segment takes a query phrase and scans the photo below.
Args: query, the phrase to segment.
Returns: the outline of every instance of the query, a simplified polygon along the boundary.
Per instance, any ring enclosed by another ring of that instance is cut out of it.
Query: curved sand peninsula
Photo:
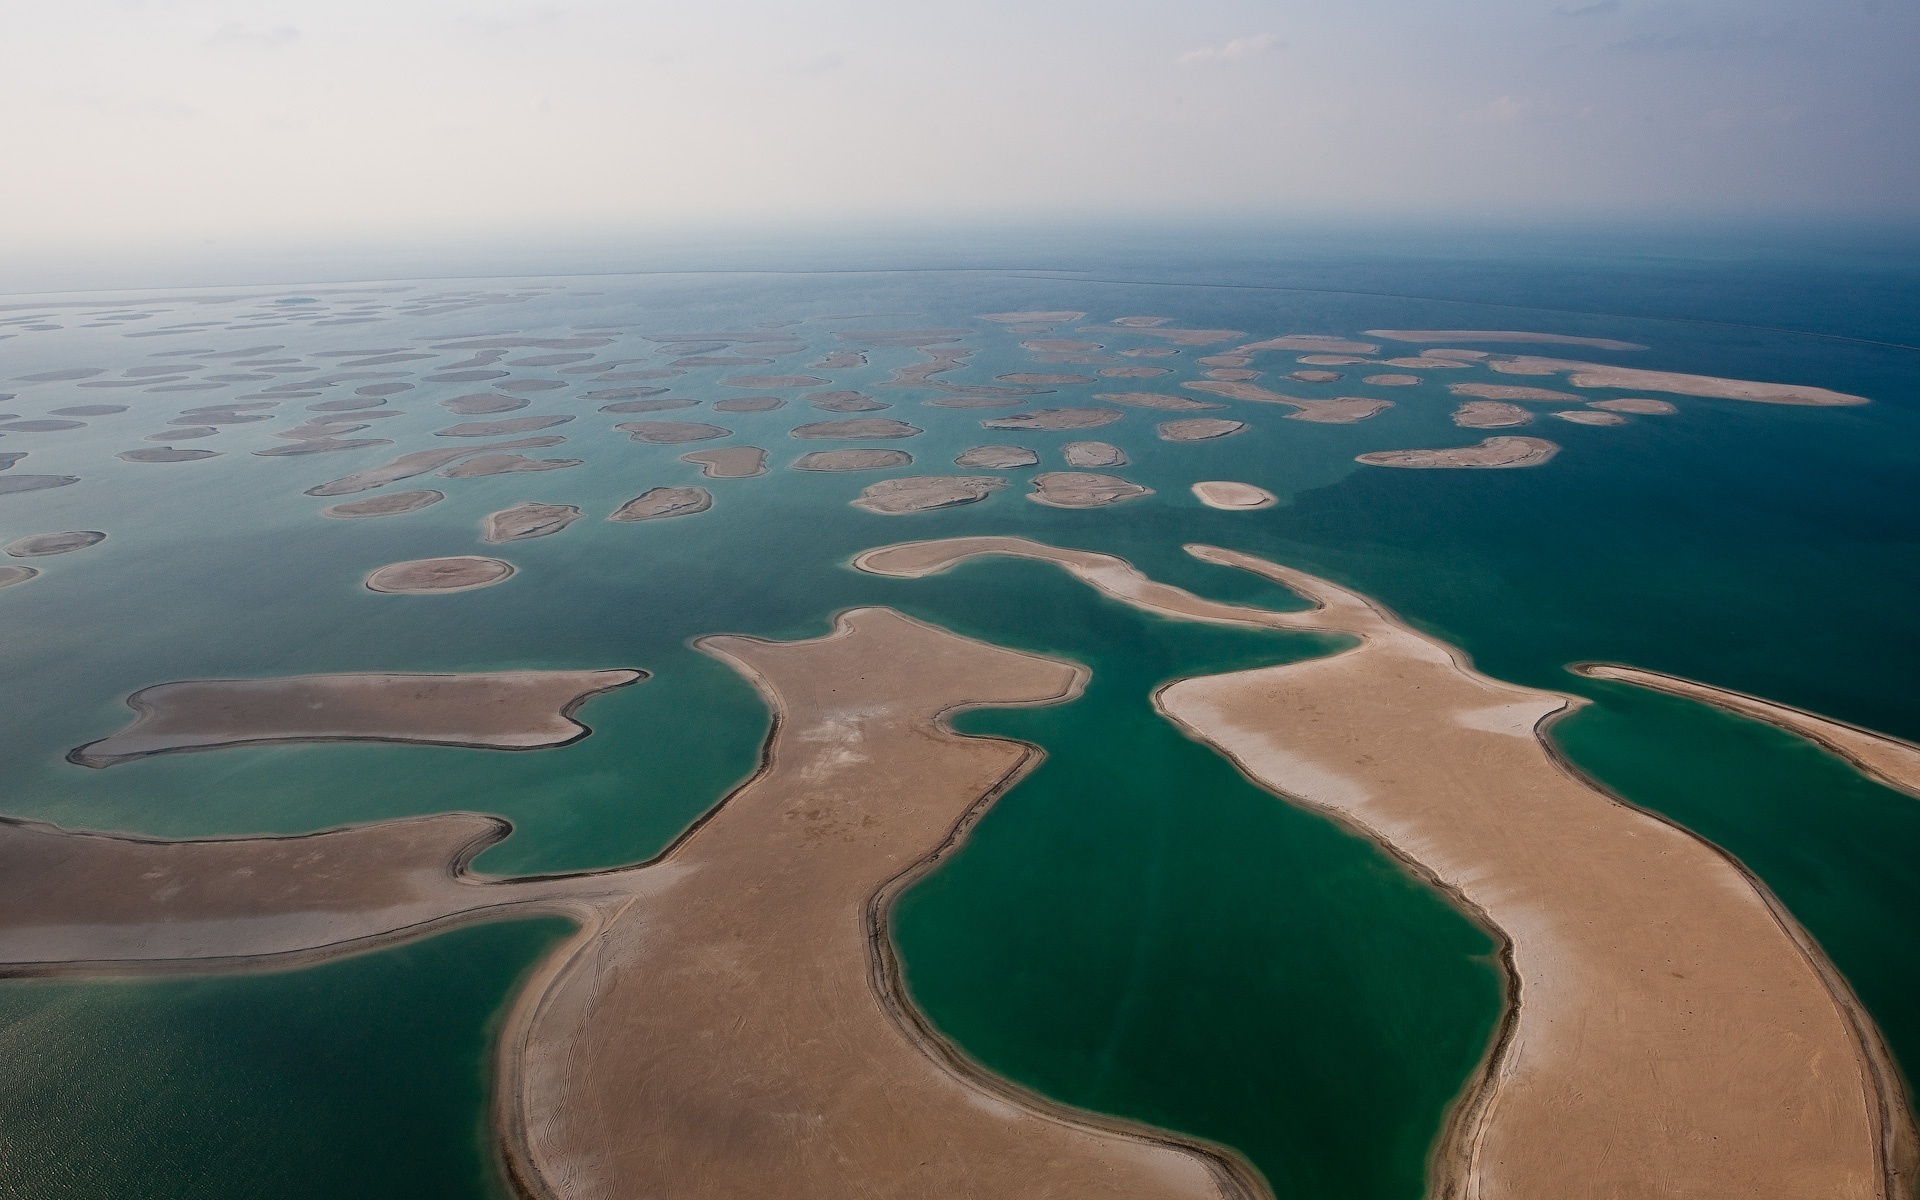
[[[1569,383],[1576,387],[1668,392],[1675,394],[1766,403],[1809,406],[1849,406],[1869,404],[1868,398],[1811,386],[1770,383],[1631,368],[1555,359],[1521,356],[1490,361],[1493,371],[1508,374],[1531,375],[1569,374]]]
[[[691,515],[706,511],[712,507],[712,495],[704,487],[694,486],[655,487],[625,503],[607,518],[611,521],[632,522]]]
[[[1638,351],[1648,349],[1645,345],[1619,340],[1518,331],[1480,330],[1367,330],[1368,335],[1398,341],[1420,343],[1475,342],[1490,343],[1544,343],[1578,345],[1617,351]]]
[[[1191,489],[1196,498],[1209,507],[1232,511],[1255,510],[1275,506],[1279,500],[1272,492],[1254,485],[1231,481],[1202,481],[1192,484]]]
[[[764,449],[748,446],[733,446],[723,448],[694,452],[681,456],[683,461],[700,466],[705,477],[720,479],[748,478],[766,474],[768,454]]]
[[[108,535],[99,531],[71,531],[65,532],[31,535],[17,539],[5,546],[5,553],[13,557],[40,557],[64,554],[87,548],[104,541]]]
[[[881,515],[901,515],[979,502],[1007,483],[1004,479],[992,476],[920,476],[887,479],[868,485],[857,499],[850,502],[853,506]]]
[[[623,422],[614,427],[617,431],[628,432],[632,441],[656,444],[679,444],[728,436],[732,431],[718,426],[698,422],[656,421]]]
[[[1513,436],[1495,436],[1469,447],[1371,452],[1356,456],[1355,460],[1369,465],[1421,469],[1466,468],[1513,468],[1537,466],[1549,461],[1561,449],[1557,444],[1542,438]]]
[[[1794,707],[1664,673],[1613,664],[1589,663],[1572,665],[1569,670],[1584,677],[1627,683],[1691,699],[1779,727],[1814,742],[1845,760],[1858,771],[1889,787],[1920,798],[1920,745]]]
[[[589,671],[521,671],[466,674],[337,674],[237,680],[199,680],[161,684],[135,691],[126,701],[138,716],[120,732],[70,751],[68,761],[101,769],[151,755],[270,743],[352,741],[378,741],[510,750],[538,749],[568,744],[589,734],[571,715],[592,696],[648,678],[645,671],[621,669]]]
[[[789,435],[796,438],[814,440],[900,439],[920,435],[924,430],[906,422],[890,418],[855,418],[847,420],[815,422],[792,428]]]
[[[1330,400],[1318,400],[1289,396],[1248,383],[1225,381],[1201,381],[1182,384],[1184,388],[1225,396],[1237,400],[1287,405],[1297,409],[1286,418],[1319,423],[1351,423],[1367,419],[1394,405],[1389,401],[1364,397],[1340,397]]]
[[[418,510],[445,499],[444,493],[432,488],[391,493],[362,500],[335,504],[322,509],[322,515],[333,518],[352,519],[404,514]]]
[[[1488,1200],[1609,1200],[1627,1196],[1879,1200],[1899,1195],[1912,1161],[1913,1129],[1899,1085],[1869,1020],[1813,945],[1757,881],[1710,844],[1618,800],[1572,773],[1539,732],[1575,698],[1503,683],[1475,672],[1457,649],[1419,632],[1365,598],[1307,574],[1232,551],[1190,545],[1196,558],[1266,576],[1315,603],[1307,612],[1281,613],[1217,603],[1148,579],[1122,559],[998,536],[906,544],[863,553],[854,565],[879,574],[919,578],[984,554],[1052,561],[1105,594],[1163,616],[1347,636],[1351,648],[1305,662],[1173,682],[1155,694],[1158,708],[1191,736],[1222,751],[1256,782],[1371,836],[1507,939],[1512,1007],[1482,1076],[1456,1107],[1437,1158],[1433,1194]]]
[[[807,471],[854,471],[880,469],[911,465],[913,456],[904,451],[889,449],[839,449],[809,452],[791,463],[792,469]]]
[[[1121,419],[1124,414],[1116,410],[1097,408],[1063,408],[1035,410],[981,421],[982,427],[991,429],[1056,431],[1092,428],[1103,426]]]
[[[1523,425],[1531,422],[1532,416],[1528,411],[1512,404],[1486,400],[1474,400],[1464,404],[1452,414],[1453,423],[1464,428],[1493,428]]]
[[[483,522],[483,541],[496,544],[544,537],[559,533],[583,515],[577,506],[525,502],[488,515]]]
[[[1077,472],[1048,472],[1035,476],[1031,481],[1034,490],[1026,496],[1029,500],[1052,507],[1077,509],[1100,507],[1153,494],[1153,489],[1111,475]]]
[[[499,584],[514,574],[515,568],[506,561],[478,556],[450,556],[406,561],[390,564],[371,573],[365,580],[365,586],[372,591],[393,594],[429,595],[468,591]]]
[[[1218,418],[1195,418],[1164,422],[1156,427],[1157,436],[1162,440],[1172,442],[1188,442],[1217,439],[1241,433],[1249,427],[1246,423]]]
[[[1061,453],[1067,465],[1075,467],[1111,467],[1127,465],[1129,460],[1123,449],[1110,443],[1095,441],[1074,441],[1061,446]]]

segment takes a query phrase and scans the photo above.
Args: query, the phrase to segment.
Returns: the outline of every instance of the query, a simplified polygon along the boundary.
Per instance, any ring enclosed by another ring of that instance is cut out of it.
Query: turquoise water
[[[1445,1106],[1480,1056],[1499,1001],[1485,937],[1363,842],[1255,790],[1151,715],[1146,696],[1163,679],[1319,653],[1315,641],[1175,624],[1139,616],[1038,565],[983,563],[924,582],[872,579],[844,566],[857,550],[899,539],[1001,531],[1125,555],[1156,576],[1229,600],[1294,604],[1271,584],[1185,557],[1181,542],[1212,541],[1316,571],[1380,598],[1504,678],[1601,698],[1555,736],[1603,782],[1733,849],[1808,923],[1867,1002],[1910,1072],[1920,1060],[1915,907],[1902,865],[1920,848],[1912,801],[1859,782],[1792,740],[1715,713],[1568,676],[1569,661],[1618,660],[1751,691],[1911,737],[1920,733],[1910,682],[1920,640],[1908,617],[1920,586],[1920,354],[1777,328],[1920,344],[1920,273],[1887,256],[1640,244],[1595,238],[1496,245],[1403,239],[1387,252],[1165,244],[1065,278],[1023,272],[595,277],[543,298],[448,316],[126,338],[120,329],[30,331],[0,342],[6,377],[89,363],[121,370],[158,349],[286,344],[295,351],[422,344],[449,333],[617,323],[645,333],[886,310],[925,314],[850,325],[970,325],[976,312],[1061,307],[1273,334],[1393,327],[1531,328],[1647,342],[1648,353],[1569,356],[1830,387],[1873,397],[1868,407],[1823,410],[1679,398],[1679,415],[1591,429],[1539,417],[1529,430],[1566,447],[1548,467],[1514,472],[1400,472],[1358,467],[1356,452],[1469,441],[1447,421],[1449,372],[1416,389],[1286,383],[1296,395],[1378,394],[1397,406],[1353,427],[1284,421],[1282,408],[1225,402],[1252,431],[1217,443],[1162,444],[1145,409],[1091,433],[1003,434],[976,425],[999,412],[928,407],[929,393],[873,387],[914,352],[878,349],[867,369],[815,373],[873,394],[928,433],[897,444],[936,474],[967,444],[1014,441],[1043,451],[1086,436],[1124,445],[1153,497],[1109,510],[1065,513],[1023,501],[1025,470],[986,504],[892,520],[846,507],[868,476],[790,473],[791,424],[828,417],[802,405],[717,420],[775,454],[767,478],[710,482],[716,507],[697,519],[620,526],[598,519],[648,486],[697,481],[676,447],[629,443],[575,375],[519,370],[576,386],[531,396],[525,413],[574,412],[567,444],[526,454],[586,458],[575,470],[443,482],[448,500],[407,517],[331,522],[301,489],[425,445],[453,419],[430,401],[487,385],[420,383],[374,431],[396,446],[303,458],[255,458],[276,420],[178,444],[225,451],[207,462],[141,466],[112,460],[180,409],[233,395],[6,384],[5,413],[107,401],[137,406],[77,431],[0,437],[30,457],[12,471],[82,475],[74,487],[0,497],[0,535],[95,527],[112,536],[0,595],[2,811],[71,825],[175,836],[304,830],[450,808],[502,813],[516,832],[478,862],[496,873],[601,867],[652,856],[751,770],[768,718],[747,684],[687,644],[703,632],[816,637],[847,604],[889,603],[967,633],[1086,661],[1096,673],[1086,698],[1054,709],[968,715],[962,727],[1038,741],[1049,762],[990,812],[961,854],[904,900],[897,931],[914,997],[969,1054],[1051,1096],[1227,1142],[1258,1163],[1283,1197],[1412,1197]],[[456,934],[306,972],[182,981],[0,985],[15,1106],[0,1121],[33,1146],[19,1188],[64,1155],[104,1164],[64,1194],[256,1195],[300,1161],[316,1195],[364,1194],[361,1178],[434,1178],[435,1195],[487,1195],[475,1061],[489,1019],[544,937],[512,928]],[[96,772],[66,764],[64,752],[123,724],[127,692],[166,679],[342,671],[644,666],[654,678],[587,704],[588,739],[537,755],[360,745],[270,747],[158,758]],[[421,1010],[444,1015],[444,1038],[420,1040],[405,1080],[378,1068],[392,1047],[333,1038],[335,1071],[250,1075],[256,1037],[347,1019],[403,1031]],[[379,597],[359,587],[366,571],[401,558],[490,551],[521,569],[506,585],[453,597]],[[481,516],[521,500],[579,504],[589,517],[557,537],[489,549],[477,541]],[[1253,515],[1205,510],[1185,490],[1203,477],[1253,481],[1282,495],[1282,506]],[[982,329],[966,383],[1008,371],[1092,371],[1031,362],[1010,332]],[[1175,376],[1059,390],[1035,405],[1075,404],[1095,390],[1174,390],[1208,349],[1183,352]],[[353,1123],[422,1112],[428,1090],[447,1108],[406,1139],[360,1139]],[[299,1136],[251,1127],[224,1097],[280,1095]],[[233,1039],[183,1037],[129,1060],[160,1028],[216,1021]],[[231,1146],[232,1170],[205,1171],[177,1150],[195,1139]],[[715,368],[667,382],[690,397],[735,395]],[[804,324],[812,351],[747,371],[804,371],[836,326]],[[151,1080],[167,1104],[127,1104],[102,1080]],[[112,1152],[76,1117],[119,1102]],[[359,1137],[362,1176],[324,1166]],[[425,992],[409,955],[447,964]],[[602,357],[651,357],[653,346],[622,340]],[[211,307],[146,322],[207,320]],[[1293,365],[1266,355],[1267,383]]]

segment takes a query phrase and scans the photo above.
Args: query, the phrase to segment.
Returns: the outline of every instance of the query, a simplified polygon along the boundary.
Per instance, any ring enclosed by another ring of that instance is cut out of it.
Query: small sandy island
[[[827,378],[805,375],[740,375],[725,378],[722,382],[729,386],[752,390],[786,390],[816,387],[832,382]]]
[[[1128,458],[1124,450],[1114,444],[1098,441],[1074,441],[1061,446],[1062,455],[1067,465],[1079,468],[1124,466],[1128,464]]]
[[[748,478],[766,474],[768,454],[764,449],[750,446],[731,446],[723,448],[693,452],[682,456],[682,461],[700,466],[705,477],[718,479]]]
[[[1611,339],[1508,330],[1367,330],[1368,335],[1390,340],[1417,343],[1476,342],[1485,343],[1537,343],[1577,345],[1616,351],[1640,351],[1649,348],[1642,344]]]
[[[871,512],[884,515],[901,515],[974,503],[984,500],[994,491],[1006,485],[1006,480],[993,476],[920,476],[888,479],[868,485],[851,505]]]
[[[1392,402],[1368,397],[1338,397],[1327,401],[1290,396],[1247,383],[1219,381],[1203,381],[1181,385],[1187,389],[1207,392],[1244,401],[1281,404],[1293,407],[1296,411],[1288,415],[1287,419],[1321,423],[1352,423],[1370,418],[1393,406]]]
[[[1191,486],[1192,493],[1204,504],[1212,508],[1233,511],[1255,510],[1275,506],[1278,502],[1277,496],[1268,490],[1246,483],[1230,481],[1200,481]]]
[[[700,486],[655,487],[627,502],[608,517],[610,521],[633,522],[697,514],[712,508],[712,494]]]
[[[1025,447],[1010,445],[984,445],[969,448],[953,460],[960,466],[978,469],[1010,469],[1035,465],[1039,462],[1039,455],[1033,450]]]
[[[56,487],[67,486],[79,482],[79,477],[68,475],[0,475],[0,495],[16,494]]]
[[[1627,423],[1627,418],[1617,413],[1584,409],[1556,411],[1552,414],[1555,418],[1576,424],[1592,426],[1619,426]]]
[[[825,411],[838,412],[868,412],[882,410],[892,406],[860,392],[849,390],[811,393],[805,397],[812,406]]]
[[[556,435],[544,435],[481,446],[420,451],[402,455],[384,464],[306,490],[305,494],[317,497],[328,497],[375,489],[389,483],[429,472],[464,459],[491,452],[550,446],[564,442],[566,438]]]
[[[526,399],[495,393],[477,393],[439,401],[441,406],[458,415],[484,415],[517,410],[525,407],[530,403]],[[309,406],[320,410],[324,406]]]
[[[1351,340],[1334,336],[1297,334],[1273,338],[1239,347],[1237,353],[1245,355],[1269,351],[1286,351],[1341,355],[1372,355],[1380,349],[1377,344]]]
[[[1044,311],[1009,312],[988,314],[979,314],[979,319],[1001,324],[1068,323],[1084,319],[1088,314],[1084,312],[1071,310],[1051,310]]]
[[[1026,372],[1015,372],[995,377],[1004,382],[1026,385],[1045,386],[1063,386],[1087,384],[1093,382],[1093,377],[1075,374],[1057,374]]]
[[[480,455],[437,473],[443,478],[474,478],[509,473],[546,471],[580,466],[585,461],[580,459],[533,459],[513,453]]]
[[[1161,423],[1156,428],[1156,433],[1161,440],[1172,442],[1188,442],[1217,439],[1238,434],[1249,427],[1246,423],[1218,418],[1192,418]]]
[[[437,431],[435,436],[450,437],[493,437],[532,432],[570,422],[574,419],[571,415],[552,414],[546,415],[463,423]]]
[[[1493,428],[1523,425],[1531,422],[1532,416],[1528,411],[1512,404],[1486,400],[1474,400],[1464,404],[1452,414],[1453,423],[1464,428]]]
[[[489,515],[483,520],[483,541],[495,544],[539,538],[559,533],[583,515],[577,506],[525,502]]]
[[[762,397],[741,397],[725,399],[716,402],[711,406],[715,412],[744,413],[772,411],[784,407],[787,401],[776,397],[764,396]]]
[[[679,444],[728,436],[733,431],[702,422],[645,421],[621,423],[615,426],[616,430],[628,433],[633,441],[656,444]]]
[[[603,405],[598,410],[602,412],[616,414],[627,414],[675,410],[698,406],[699,401],[690,398],[678,397],[660,397],[656,398],[622,401]]]
[[[1386,373],[1366,376],[1361,382],[1369,385],[1398,387],[1403,386],[1413,386],[1422,382],[1418,376],[1394,373]]]
[[[1064,408],[1035,410],[981,421],[982,427],[990,429],[1056,431],[1101,427],[1120,419],[1124,415],[1117,410],[1100,408]]]
[[[1506,401],[1535,401],[1554,402],[1579,401],[1580,397],[1569,393],[1533,387],[1469,382],[1448,385],[1448,389],[1453,395],[1476,397],[1487,400]]]
[[[1223,405],[1182,396],[1159,393],[1129,392],[1095,394],[1093,399],[1135,407],[1172,411],[1194,411],[1218,409]]]
[[[321,509],[322,515],[333,518],[353,519],[402,514],[417,511],[445,499],[445,493],[432,489],[422,489],[390,493],[357,501],[344,502]]]
[[[106,533],[98,531],[69,531],[25,536],[10,543],[5,547],[5,553],[13,557],[25,558],[65,554],[93,546],[106,539]]]
[[[892,449],[838,449],[809,452],[791,463],[792,469],[806,471],[856,471],[891,468],[910,465],[914,460],[908,452]]]
[[[899,439],[920,435],[925,430],[900,420],[888,418],[855,418],[846,420],[808,423],[794,428],[790,431],[790,436],[801,439],[824,440]]]
[[[465,674],[336,674],[241,680],[184,681],[143,688],[126,699],[137,718],[120,732],[70,751],[67,758],[82,766],[104,768],[151,755],[265,743],[375,741],[524,751],[568,744],[588,735],[589,729],[571,717],[590,697],[647,678],[645,671],[622,669],[589,671],[529,671]]]
[[[1453,448],[1382,451],[1356,456],[1356,461],[1370,465],[1422,469],[1459,468],[1513,468],[1537,466],[1549,461],[1561,448],[1555,443],[1541,438],[1514,436],[1498,436],[1485,439],[1475,446]]]
[[[1097,372],[1101,376],[1110,378],[1133,379],[1153,378],[1171,373],[1170,368],[1147,366],[1111,366],[1102,368]]]
[[[505,561],[477,556],[452,556],[399,562],[377,569],[366,578],[365,585],[371,591],[394,594],[428,595],[470,591],[498,584],[515,574],[513,566]]]
[[[1153,494],[1153,489],[1111,475],[1077,472],[1048,472],[1036,476],[1031,480],[1034,490],[1026,496],[1029,500],[1052,507],[1077,509],[1100,507]]]
[[[1589,407],[1608,411],[1641,415],[1673,415],[1679,410],[1672,404],[1666,401],[1648,398],[1622,398],[1587,402]]]
[[[0,588],[26,582],[38,576],[41,572],[35,568],[19,565],[0,565]]]
[[[1356,594],[1317,577],[1234,551],[1189,545],[1200,560],[1261,575],[1307,598],[1312,609],[1284,613],[1219,603],[1149,579],[1121,558],[998,536],[903,544],[858,555],[857,568],[915,579],[985,554],[1050,561],[1107,595],[1170,618],[1338,635],[1348,646],[1307,661],[1172,682],[1155,694],[1161,713],[1277,795],[1330,816],[1387,846],[1507,941],[1510,1008],[1484,1069],[1454,1110],[1434,1160],[1431,1194],[1501,1200],[1603,1200],[1631,1196],[1863,1200],[1900,1195],[1913,1160],[1913,1125],[1888,1055],[1866,1015],[1817,948],[1751,876],[1712,845],[1590,785],[1545,744],[1541,729],[1580,702],[1566,695],[1511,685],[1473,671],[1465,655]]]
[[[1865,397],[1804,385],[1781,384],[1621,367],[1557,359],[1518,356],[1490,361],[1488,365],[1498,373],[1525,375],[1569,374],[1568,382],[1577,387],[1666,392],[1672,394],[1799,406],[1856,406],[1871,402]]]
[[[150,449],[138,449],[120,452],[115,457],[125,461],[139,463],[173,463],[200,460],[217,456],[219,452],[166,447]]]
[[[1299,370],[1291,373],[1288,377],[1300,382],[1319,383],[1335,382],[1343,378],[1342,373],[1323,370]]]

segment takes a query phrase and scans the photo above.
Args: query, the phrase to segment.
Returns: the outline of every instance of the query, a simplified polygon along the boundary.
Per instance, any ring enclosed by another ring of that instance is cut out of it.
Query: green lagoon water
[[[1187,558],[1182,542],[1217,542],[1320,573],[1379,598],[1503,678],[1595,697],[1554,736],[1595,779],[1740,855],[1814,932],[1870,1007],[1911,1075],[1920,1063],[1920,901],[1909,864],[1920,850],[1920,803],[1869,784],[1794,738],[1698,706],[1567,675],[1564,663],[1598,658],[1671,671],[1920,738],[1913,611],[1920,588],[1920,352],[1783,331],[1920,342],[1920,275],[1854,256],[1642,255],[1597,242],[1507,253],[1437,244],[1395,258],[1353,250],[1230,258],[1207,248],[1139,254],[1069,278],[1011,271],[622,277],[411,284],[415,291],[553,285],[538,298],[466,312],[337,326],[271,316],[279,298],[174,309],[121,330],[0,325],[4,377],[90,364],[122,370],[170,349],[416,347],[459,333],[620,325],[603,357],[665,361],[633,332],[697,332],[788,319],[813,349],[749,371],[804,372],[840,328],[973,326],[974,365],[948,379],[1095,368],[1039,364],[974,313],[1061,307],[1272,335],[1392,327],[1528,328],[1647,342],[1649,352],[1571,357],[1835,387],[1876,403],[1826,410],[1679,398],[1680,414],[1601,429],[1535,419],[1565,451],[1537,471],[1405,472],[1358,467],[1356,452],[1464,442],[1443,384],[1485,373],[1434,371],[1420,388],[1287,384],[1297,395],[1380,394],[1396,407],[1352,427],[1284,421],[1281,408],[1227,402],[1249,433],[1210,444],[1159,443],[1147,409],[1091,433],[988,433],[976,422],[1007,411],[928,407],[929,392],[873,387],[916,354],[880,348],[865,369],[816,373],[877,396],[928,433],[900,443],[932,474],[970,443],[1029,444],[1056,470],[1060,443],[1088,437],[1120,443],[1155,496],[1108,510],[1069,513],[1024,502],[1025,469],[985,504],[891,520],[845,504],[873,476],[791,473],[790,425],[829,417],[797,401],[767,414],[658,413],[724,425],[775,453],[768,477],[710,483],[716,507],[699,518],[622,526],[598,519],[646,487],[697,481],[679,447],[632,444],[581,395],[592,377],[513,369],[573,386],[531,395],[526,413],[576,413],[566,444],[525,454],[585,458],[571,471],[395,484],[444,487],[448,500],[409,516],[332,522],[301,489],[427,445],[452,418],[431,401],[488,385],[417,383],[371,431],[395,446],[301,458],[256,458],[280,419],[177,444],[224,451],[206,462],[146,466],[113,460],[182,409],[239,395],[12,384],[0,410],[35,418],[65,404],[132,404],[79,430],[4,436],[21,472],[79,474],[74,487],[0,497],[0,538],[86,527],[112,536],[1,595],[0,812],[67,825],[169,836],[286,832],[459,808],[504,814],[516,831],[477,865],[504,874],[643,861],[751,772],[768,716],[746,683],[687,644],[704,632],[817,637],[847,605],[886,603],[967,634],[1084,662],[1095,672],[1084,698],[1056,708],[967,714],[962,729],[1033,740],[1049,759],[989,812],[951,862],[904,898],[895,927],[913,996],[943,1032],[988,1066],[1057,1099],[1209,1138],[1246,1154],[1284,1197],[1413,1199],[1446,1107],[1481,1057],[1501,1003],[1490,939],[1362,839],[1260,791],[1153,715],[1147,697],[1165,679],[1324,654],[1325,640],[1166,622],[1106,600],[1041,564],[983,561],[925,581],[874,579],[845,566],[859,549],[907,538],[1002,532],[1125,555],[1153,575],[1224,600],[1297,604],[1265,581]],[[0,984],[0,1196],[495,1195],[485,1137],[486,1040],[516,980],[562,927],[542,921],[472,929],[306,970],[237,977]],[[655,677],[586,705],[590,738],[533,755],[371,745],[262,747],[78,769],[62,755],[124,723],[126,693],[162,680],[358,670],[459,670],[645,666]],[[492,552],[520,568],[503,586],[443,598],[376,596],[359,585],[367,570],[401,558]],[[476,536],[482,515],[521,500],[579,504],[589,517],[554,537],[489,549]],[[1250,515],[1201,508],[1186,487],[1200,478],[1244,479],[1280,493],[1282,506]],[[1034,405],[1076,404],[1097,390],[1174,390],[1212,347],[1161,360],[1176,375],[1059,390]],[[673,389],[710,401],[728,369],[694,369]],[[126,332],[216,318],[221,325],[138,340]],[[310,292],[337,321],[365,297]],[[880,311],[921,314],[842,323],[809,318]],[[1268,383],[1294,366],[1265,355]]]

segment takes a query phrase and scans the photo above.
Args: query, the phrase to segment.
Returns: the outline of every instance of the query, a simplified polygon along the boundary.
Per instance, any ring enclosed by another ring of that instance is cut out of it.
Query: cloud
[[[1576,5],[1561,5],[1553,9],[1553,15],[1563,17],[1578,17],[1595,16],[1618,11],[1621,7],[1620,0],[1593,0],[1589,3]]]
[[[239,46],[270,49],[287,45],[300,39],[301,33],[296,27],[284,24],[265,29],[255,29],[242,22],[230,22],[221,26],[205,40],[205,45],[214,47],[227,46]]]
[[[1178,65],[1185,67],[1204,65],[1217,62],[1237,61],[1265,54],[1270,50],[1285,47],[1270,33],[1260,33],[1254,35],[1232,39],[1220,46],[1199,48],[1180,54],[1175,60]]]

